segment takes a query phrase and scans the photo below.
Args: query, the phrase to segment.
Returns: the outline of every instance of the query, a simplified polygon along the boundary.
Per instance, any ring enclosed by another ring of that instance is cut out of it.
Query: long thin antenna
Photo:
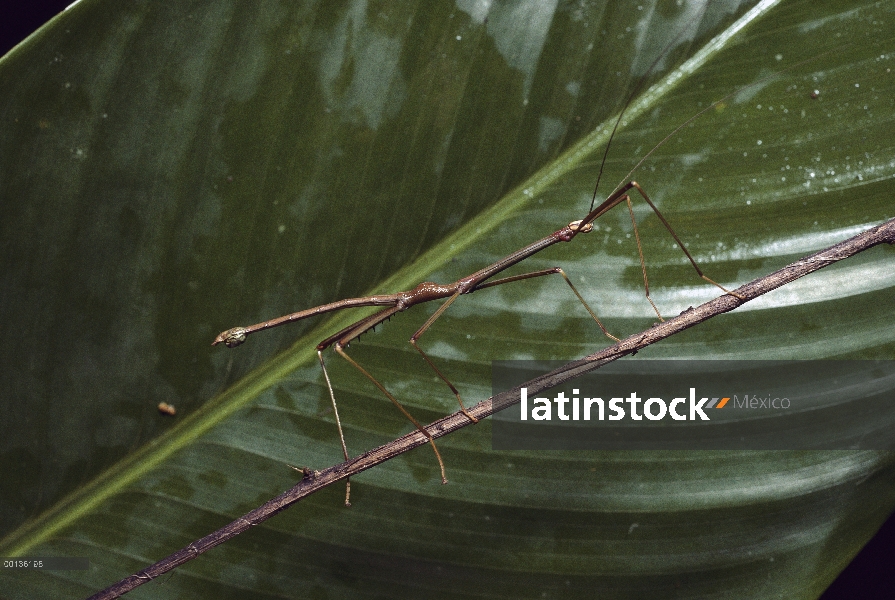
[[[594,190],[590,207],[588,212],[593,210],[598,193],[599,186],[603,173],[609,150],[615,135],[625,112],[653,73],[659,63],[667,56],[670,51],[691,28],[694,23],[698,24],[702,21],[709,3],[705,2],[702,9],[697,17],[695,18],[674,37],[661,51],[651,64],[645,74],[636,85],[628,97],[614,125],[606,145]]]
[[[637,169],[658,149],[682,129],[708,111],[743,91],[777,77],[791,70],[848,46],[852,43],[847,43],[820,54],[798,62],[733,91],[699,111],[680,124],[668,134],[641,158],[627,174],[622,179],[616,187],[620,187],[626,183]]]

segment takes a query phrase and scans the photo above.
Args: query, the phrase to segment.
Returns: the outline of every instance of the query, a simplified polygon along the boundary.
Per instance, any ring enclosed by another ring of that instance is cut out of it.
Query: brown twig
[[[525,387],[533,394],[553,387],[684,330],[715,316],[732,310],[746,302],[813,272],[882,243],[895,244],[895,218],[863,233],[793,263],[775,272],[757,279],[735,290],[737,296],[726,294],[661,323],[648,330],[631,336],[601,351],[571,363],[477,404],[467,411],[478,419],[482,419],[519,402],[520,387]],[[429,439],[419,431],[415,431],[350,460],[322,471],[308,472],[294,487],[240,518],[137,573],[92,596],[89,600],[115,598],[167,572],[273,516],[320,489],[368,469],[410,450],[428,443]],[[433,438],[438,438],[472,424],[467,416],[459,411],[432,423],[426,428]]]

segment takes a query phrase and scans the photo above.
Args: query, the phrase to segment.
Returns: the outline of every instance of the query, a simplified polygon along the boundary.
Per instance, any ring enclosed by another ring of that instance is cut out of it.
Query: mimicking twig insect
[[[330,347],[374,384],[430,442],[439,464],[443,483],[447,482],[444,463],[432,436],[373,375],[345,352],[350,343],[394,315],[415,305],[441,299],[447,299],[410,338],[409,342],[456,397],[461,410],[473,422],[478,422],[467,410],[457,389],[418,344],[418,340],[461,295],[504,284],[556,274],[560,275],[606,337],[618,341],[606,328],[560,266],[494,280],[492,278],[514,265],[559,242],[570,242],[578,236],[592,231],[596,220],[620,204],[627,204],[638,250],[646,297],[661,322],[663,319],[658,308],[651,298],[642,247],[630,195],[635,192],[647,203],[685,255],[699,277],[733,296],[740,297],[704,274],[682,241],[645,191],[637,182],[628,179],[650,155],[684,127],[703,114],[745,88],[738,89],[700,111],[678,126],[642,157],[608,197],[595,207],[599,184],[609,147],[627,108],[640,90],[637,85],[617,118],[606,147],[589,209],[585,216],[483,268],[450,284],[424,282],[405,292],[346,299],[311,308],[249,326],[231,328],[219,334],[211,345],[224,344],[230,348],[241,345],[249,334],[330,312],[356,307],[377,306],[386,308],[361,319],[321,341],[317,346],[317,354],[328,390],[345,459],[349,458],[332,386],[322,353]],[[659,56],[647,72],[649,73],[684,32],[682,31]],[[349,505],[350,482],[346,491],[346,505]],[[756,85],[768,79],[764,78],[749,85]],[[807,61],[788,67],[793,68]]]
[[[421,283],[411,290],[392,294],[347,299],[319,306],[246,327],[231,328],[218,335],[212,345],[223,343],[230,348],[241,345],[249,334],[321,314],[347,308],[371,306],[389,307],[362,319],[321,341],[317,346],[318,357],[336,413],[336,420],[346,460],[348,456],[335,403],[333,388],[321,352],[330,347],[364,375],[422,432],[428,437],[440,465],[443,484],[447,482],[442,458],[430,434],[379,381],[344,351],[351,342],[396,314],[415,305],[439,299],[448,299],[408,340],[456,397],[461,409],[471,421],[477,422],[467,411],[457,390],[416,342],[459,296],[502,284],[554,274],[560,274],[604,334],[615,342],[620,340],[609,332],[560,267],[556,267],[489,281],[494,276],[557,242],[569,242],[579,235],[593,230],[593,221],[620,204],[626,203],[631,217],[640,258],[646,296],[659,319],[663,320],[661,314],[650,296],[644,259],[629,192],[635,189],[650,206],[685,254],[699,276],[729,294],[736,295],[705,275],[667,221],[640,185],[634,181],[629,181],[581,219],[574,221],[545,237],[472,274],[446,285],[429,282]]]

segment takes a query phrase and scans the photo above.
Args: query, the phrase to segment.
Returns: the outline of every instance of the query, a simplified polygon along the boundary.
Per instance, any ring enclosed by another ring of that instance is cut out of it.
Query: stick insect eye
[[[590,222],[582,227],[582,220],[578,220],[571,222],[568,226],[569,229],[577,233],[587,233],[593,230],[593,226]]]

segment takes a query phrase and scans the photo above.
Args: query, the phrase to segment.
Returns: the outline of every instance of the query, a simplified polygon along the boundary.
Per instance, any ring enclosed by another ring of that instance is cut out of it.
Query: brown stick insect
[[[249,326],[231,328],[219,334],[211,345],[224,344],[230,348],[242,345],[249,334],[342,309],[373,306],[386,308],[359,320],[321,341],[317,346],[317,354],[330,396],[344,457],[349,458],[336,403],[335,395],[322,353],[330,347],[361,373],[386,396],[413,425],[428,438],[439,464],[443,484],[447,482],[443,460],[433,438],[421,423],[366,369],[346,353],[349,344],[391,317],[416,305],[438,300],[446,300],[410,337],[409,342],[455,396],[462,412],[473,422],[478,421],[468,413],[458,390],[417,343],[421,337],[460,296],[500,285],[551,275],[561,276],[605,336],[614,341],[620,340],[610,333],[561,268],[555,267],[497,279],[493,277],[556,243],[573,241],[577,236],[591,232],[595,221],[617,206],[626,204],[631,219],[641,267],[645,295],[659,320],[664,320],[650,294],[645,262],[631,198],[632,193],[640,196],[656,215],[685,255],[699,277],[730,295],[739,296],[705,275],[680,238],[640,184],[630,178],[649,156],[691,122],[744,89],[740,88],[704,108],[675,128],[639,160],[622,181],[601,203],[597,204],[598,187],[610,146],[625,112],[639,91],[639,85],[630,95],[616,121],[606,147],[589,209],[583,217],[572,221],[546,236],[473,273],[448,284],[424,282],[410,290],[396,293],[345,299],[296,312]],[[659,55],[647,73],[651,72],[683,32]],[[745,87],[759,84],[769,78],[763,78]],[[346,505],[349,505],[350,483],[346,495]],[[808,61],[803,61],[788,68],[794,68]]]

